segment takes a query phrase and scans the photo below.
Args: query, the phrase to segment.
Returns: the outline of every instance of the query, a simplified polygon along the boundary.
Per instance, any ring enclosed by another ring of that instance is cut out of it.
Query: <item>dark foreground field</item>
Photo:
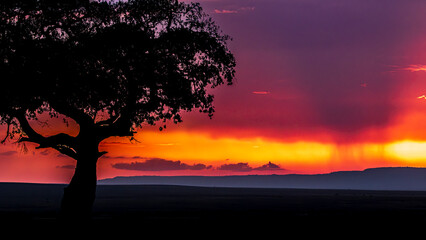
[[[188,231],[193,231],[203,227],[212,230],[225,227],[244,232],[252,231],[254,227],[271,227],[271,231],[276,231],[277,226],[283,231],[289,230],[295,226],[302,226],[307,228],[317,226],[332,228],[349,226],[358,229],[381,227],[398,226],[405,226],[424,225],[426,221],[426,192],[396,191],[315,190],[295,189],[211,188],[174,186],[147,186],[137,185],[115,186],[99,185],[91,224],[95,227],[124,226],[136,226],[147,229],[172,227]],[[62,193],[63,185],[23,184],[2,183],[0,187],[0,218],[2,223],[50,226],[57,223],[58,210]]]

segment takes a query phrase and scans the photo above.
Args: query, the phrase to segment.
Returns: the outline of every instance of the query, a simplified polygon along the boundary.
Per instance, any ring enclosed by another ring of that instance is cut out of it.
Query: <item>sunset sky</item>
[[[101,149],[110,152],[98,161],[98,178],[138,175],[209,175],[315,173],[395,166],[426,167],[426,14],[426,1],[376,0],[365,1],[347,0],[203,0],[202,7],[233,40],[229,45],[237,60],[236,79],[234,86],[222,86],[211,91],[215,96],[215,116],[211,119],[197,111],[183,114],[183,123],[177,125],[169,124],[166,130],[158,131],[158,127],[143,126],[132,143],[128,138],[109,138],[102,143]],[[0,181],[37,182],[68,182],[72,175],[75,161],[52,150],[37,150],[30,144],[23,146],[9,142],[0,146]],[[52,122],[51,128],[33,122],[34,127],[43,132],[71,130]],[[6,129],[3,125],[0,136],[4,137]]]

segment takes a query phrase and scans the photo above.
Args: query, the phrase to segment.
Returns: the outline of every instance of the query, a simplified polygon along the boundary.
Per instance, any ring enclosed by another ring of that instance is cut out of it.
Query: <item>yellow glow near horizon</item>
[[[348,143],[342,144],[308,141],[286,142],[275,139],[257,138],[247,138],[213,137],[207,134],[194,132],[172,131],[168,132],[144,131],[135,136],[141,142],[136,144],[123,143],[112,141],[104,143],[103,148],[109,152],[110,160],[114,162],[144,161],[144,159],[159,158],[176,161],[181,161],[187,164],[196,164],[201,163],[215,167],[225,164],[247,163],[252,167],[261,166],[270,162],[277,164],[284,168],[299,171],[318,172],[339,169],[363,169],[373,167],[396,166],[421,166],[426,165],[426,142],[404,141],[385,143]]]
[[[426,160],[426,142],[419,142],[407,140],[398,142],[391,143],[386,145],[385,150],[386,155],[391,158],[394,158],[402,160],[418,162],[420,161],[422,162]]]
[[[277,164],[283,163],[288,164],[293,164],[297,163],[302,165],[317,164],[327,164],[336,150],[333,144],[313,142],[282,142],[257,138],[244,139],[232,138],[213,138],[206,134],[181,132],[173,132],[161,133],[152,131],[146,131],[137,135],[141,143],[132,145],[118,146],[117,147],[105,145],[110,153],[117,156],[125,155],[129,157],[134,156],[142,156],[148,158],[163,158],[173,160],[180,160],[188,162],[218,163],[229,162],[227,163],[247,162],[254,165],[263,165],[270,161]]]

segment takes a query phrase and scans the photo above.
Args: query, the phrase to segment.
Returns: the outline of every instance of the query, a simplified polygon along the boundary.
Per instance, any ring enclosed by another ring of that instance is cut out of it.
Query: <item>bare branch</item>
[[[7,123],[7,127],[6,134],[5,138],[0,142],[2,144],[4,144],[9,137],[10,135],[10,129],[11,121],[10,119]]]
[[[70,157],[76,160],[77,160],[77,153],[74,149],[70,148],[67,146],[54,146],[56,147],[51,147],[53,148],[61,153]]]
[[[19,122],[20,126],[22,130],[28,137],[29,138],[25,138],[25,141],[28,141],[41,144],[42,143],[45,141],[45,137],[44,137],[35,131],[30,125],[26,117],[26,115],[25,111],[21,110],[22,111],[17,111],[15,117]]]
[[[61,103],[63,102],[59,103],[57,101],[53,100],[54,101],[49,101],[49,105],[57,112],[62,114],[73,119],[74,120],[81,126],[92,126],[94,123],[94,119],[87,114],[83,111],[70,106],[67,104]]]
[[[116,123],[111,125],[105,126],[98,126],[98,135],[101,141],[109,137],[115,136],[120,137],[133,137],[136,132],[132,131],[131,127],[127,125],[121,124],[118,123],[120,122],[116,122]]]
[[[95,123],[98,126],[106,126],[106,125],[108,126],[114,124],[120,117],[120,115],[116,115],[118,116],[112,116],[108,119],[99,121]]]
[[[47,137],[43,136],[35,131],[30,125],[25,115],[26,115],[24,111],[20,111],[15,116],[19,123],[23,131],[27,137],[21,137],[18,142],[20,143],[25,142],[32,142],[40,145],[36,149],[45,148],[53,148],[61,153],[76,159],[77,155],[76,151],[78,150],[78,143],[76,138],[64,133],[59,134]]]

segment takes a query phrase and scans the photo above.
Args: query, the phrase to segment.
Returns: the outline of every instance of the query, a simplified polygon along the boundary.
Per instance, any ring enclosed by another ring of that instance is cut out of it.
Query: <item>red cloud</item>
[[[235,10],[224,10],[226,9],[220,10],[216,9],[213,11],[217,14],[234,14],[239,12]]]
[[[266,95],[271,93],[268,91],[254,91],[251,93],[258,95]]]
[[[253,11],[255,10],[255,7],[241,7],[235,10],[222,9],[222,10],[216,9],[215,8],[214,13],[219,14],[234,14],[242,12]]]

